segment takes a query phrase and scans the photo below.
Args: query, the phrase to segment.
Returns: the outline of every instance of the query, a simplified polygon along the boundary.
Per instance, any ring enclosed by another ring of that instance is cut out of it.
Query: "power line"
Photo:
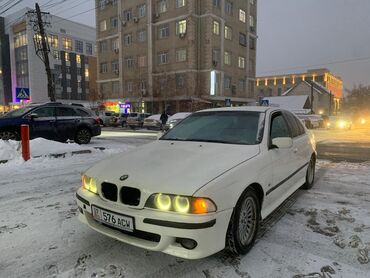
[[[11,9],[22,2],[24,1],[22,0],[21,0],[17,1],[17,2],[13,4],[9,7],[2,11],[1,12],[0,14],[2,14]]]
[[[349,59],[334,61],[326,63],[318,64],[307,65],[303,66],[299,66],[287,68],[283,68],[267,71],[266,71],[259,73],[259,75],[263,75],[271,73],[286,71],[294,70],[299,69],[305,69],[309,68],[320,67],[330,65],[340,64],[353,62],[366,61],[370,60],[370,56],[366,57],[364,57],[352,59]]]

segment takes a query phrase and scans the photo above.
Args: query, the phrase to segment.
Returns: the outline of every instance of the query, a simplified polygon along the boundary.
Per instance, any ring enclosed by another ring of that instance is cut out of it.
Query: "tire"
[[[259,227],[260,221],[260,201],[255,190],[251,188],[247,188],[239,199],[231,217],[226,238],[226,244],[229,250],[233,253],[241,255],[247,254],[253,246],[256,238]],[[245,221],[246,218],[249,221]]]
[[[313,154],[310,160],[307,168],[305,184],[300,188],[307,190],[312,188],[314,184],[315,178],[315,170],[316,160],[314,155]]]
[[[15,131],[9,130],[2,130],[4,131],[0,131],[0,139],[5,140],[10,140],[19,141],[20,139],[19,133]]]
[[[76,133],[74,142],[75,141],[78,144],[88,144],[91,140],[91,134],[90,130],[86,128],[81,128],[83,129],[79,129]]]
[[[136,127],[134,126],[129,126],[132,130],[136,130]]]

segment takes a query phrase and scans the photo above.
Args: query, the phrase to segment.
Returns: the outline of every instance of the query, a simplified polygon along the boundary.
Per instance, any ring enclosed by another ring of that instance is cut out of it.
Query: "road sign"
[[[261,106],[269,106],[269,100],[266,99],[262,99],[261,102]]]
[[[29,88],[16,88],[16,98],[20,100],[30,100],[30,92]]]
[[[231,99],[230,98],[226,98],[225,101],[225,106],[227,107],[231,107]]]

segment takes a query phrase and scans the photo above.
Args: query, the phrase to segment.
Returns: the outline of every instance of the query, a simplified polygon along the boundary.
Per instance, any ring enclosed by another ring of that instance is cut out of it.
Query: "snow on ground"
[[[8,141],[0,140],[0,161],[2,161],[14,159],[19,156],[19,142],[13,141]]]
[[[293,277],[297,278],[310,277],[369,277],[370,266],[368,258],[370,247],[370,164],[333,163],[328,161],[319,161],[316,184],[311,191],[297,191],[288,202],[264,222],[265,230],[250,253],[244,256],[232,256],[224,251],[204,259],[193,261],[176,258],[162,253],[151,252],[122,243],[102,235],[80,223],[77,218],[77,208],[74,199],[75,192],[80,185],[80,173],[94,163],[120,151],[125,155],[125,151],[148,141],[140,139],[120,138],[97,137],[91,144],[97,146],[107,145],[110,150],[63,158],[38,158],[19,165],[5,164],[0,166],[0,277],[172,277],[203,277],[207,278],[230,277],[256,278],[261,277]]]
[[[370,128],[354,128],[350,130],[327,129],[315,129],[311,130],[314,135],[317,142],[334,143],[339,143],[337,142],[343,143],[348,142],[369,143],[370,141]]]

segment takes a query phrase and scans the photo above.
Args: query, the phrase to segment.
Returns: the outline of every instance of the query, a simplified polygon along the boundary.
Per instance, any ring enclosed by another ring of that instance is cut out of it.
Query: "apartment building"
[[[46,29],[50,51],[50,65],[55,84],[55,92],[57,100],[63,102],[74,102],[87,103],[90,99],[90,93],[96,92],[96,58],[95,51],[96,29],[52,15],[46,19],[50,22]],[[0,18],[1,59],[0,64],[0,111],[19,105],[22,100],[18,99],[16,93],[18,88],[24,88],[30,92],[30,100],[24,102],[45,102],[49,100],[47,88],[47,79],[43,62],[36,54],[34,44],[35,34],[30,19],[25,13],[31,9],[26,8],[4,18]]]
[[[337,76],[330,72],[330,70],[323,68],[325,69],[311,69],[304,73],[283,74],[279,75],[269,76],[258,76],[256,80],[256,88],[258,97],[261,98],[271,96],[281,96],[286,92],[298,86],[302,81],[306,81],[319,87],[321,86],[327,90],[332,96],[333,107],[331,111],[336,111],[340,110],[341,102],[343,98],[343,82],[341,78]],[[298,90],[294,90],[295,93]],[[293,91],[289,93],[292,94]]]
[[[97,0],[96,20],[97,26],[98,71],[98,83],[99,97],[110,110],[127,110],[157,113],[166,109],[172,112],[181,111],[193,111],[203,108],[230,105],[244,105],[255,101],[256,28],[257,0]]]

